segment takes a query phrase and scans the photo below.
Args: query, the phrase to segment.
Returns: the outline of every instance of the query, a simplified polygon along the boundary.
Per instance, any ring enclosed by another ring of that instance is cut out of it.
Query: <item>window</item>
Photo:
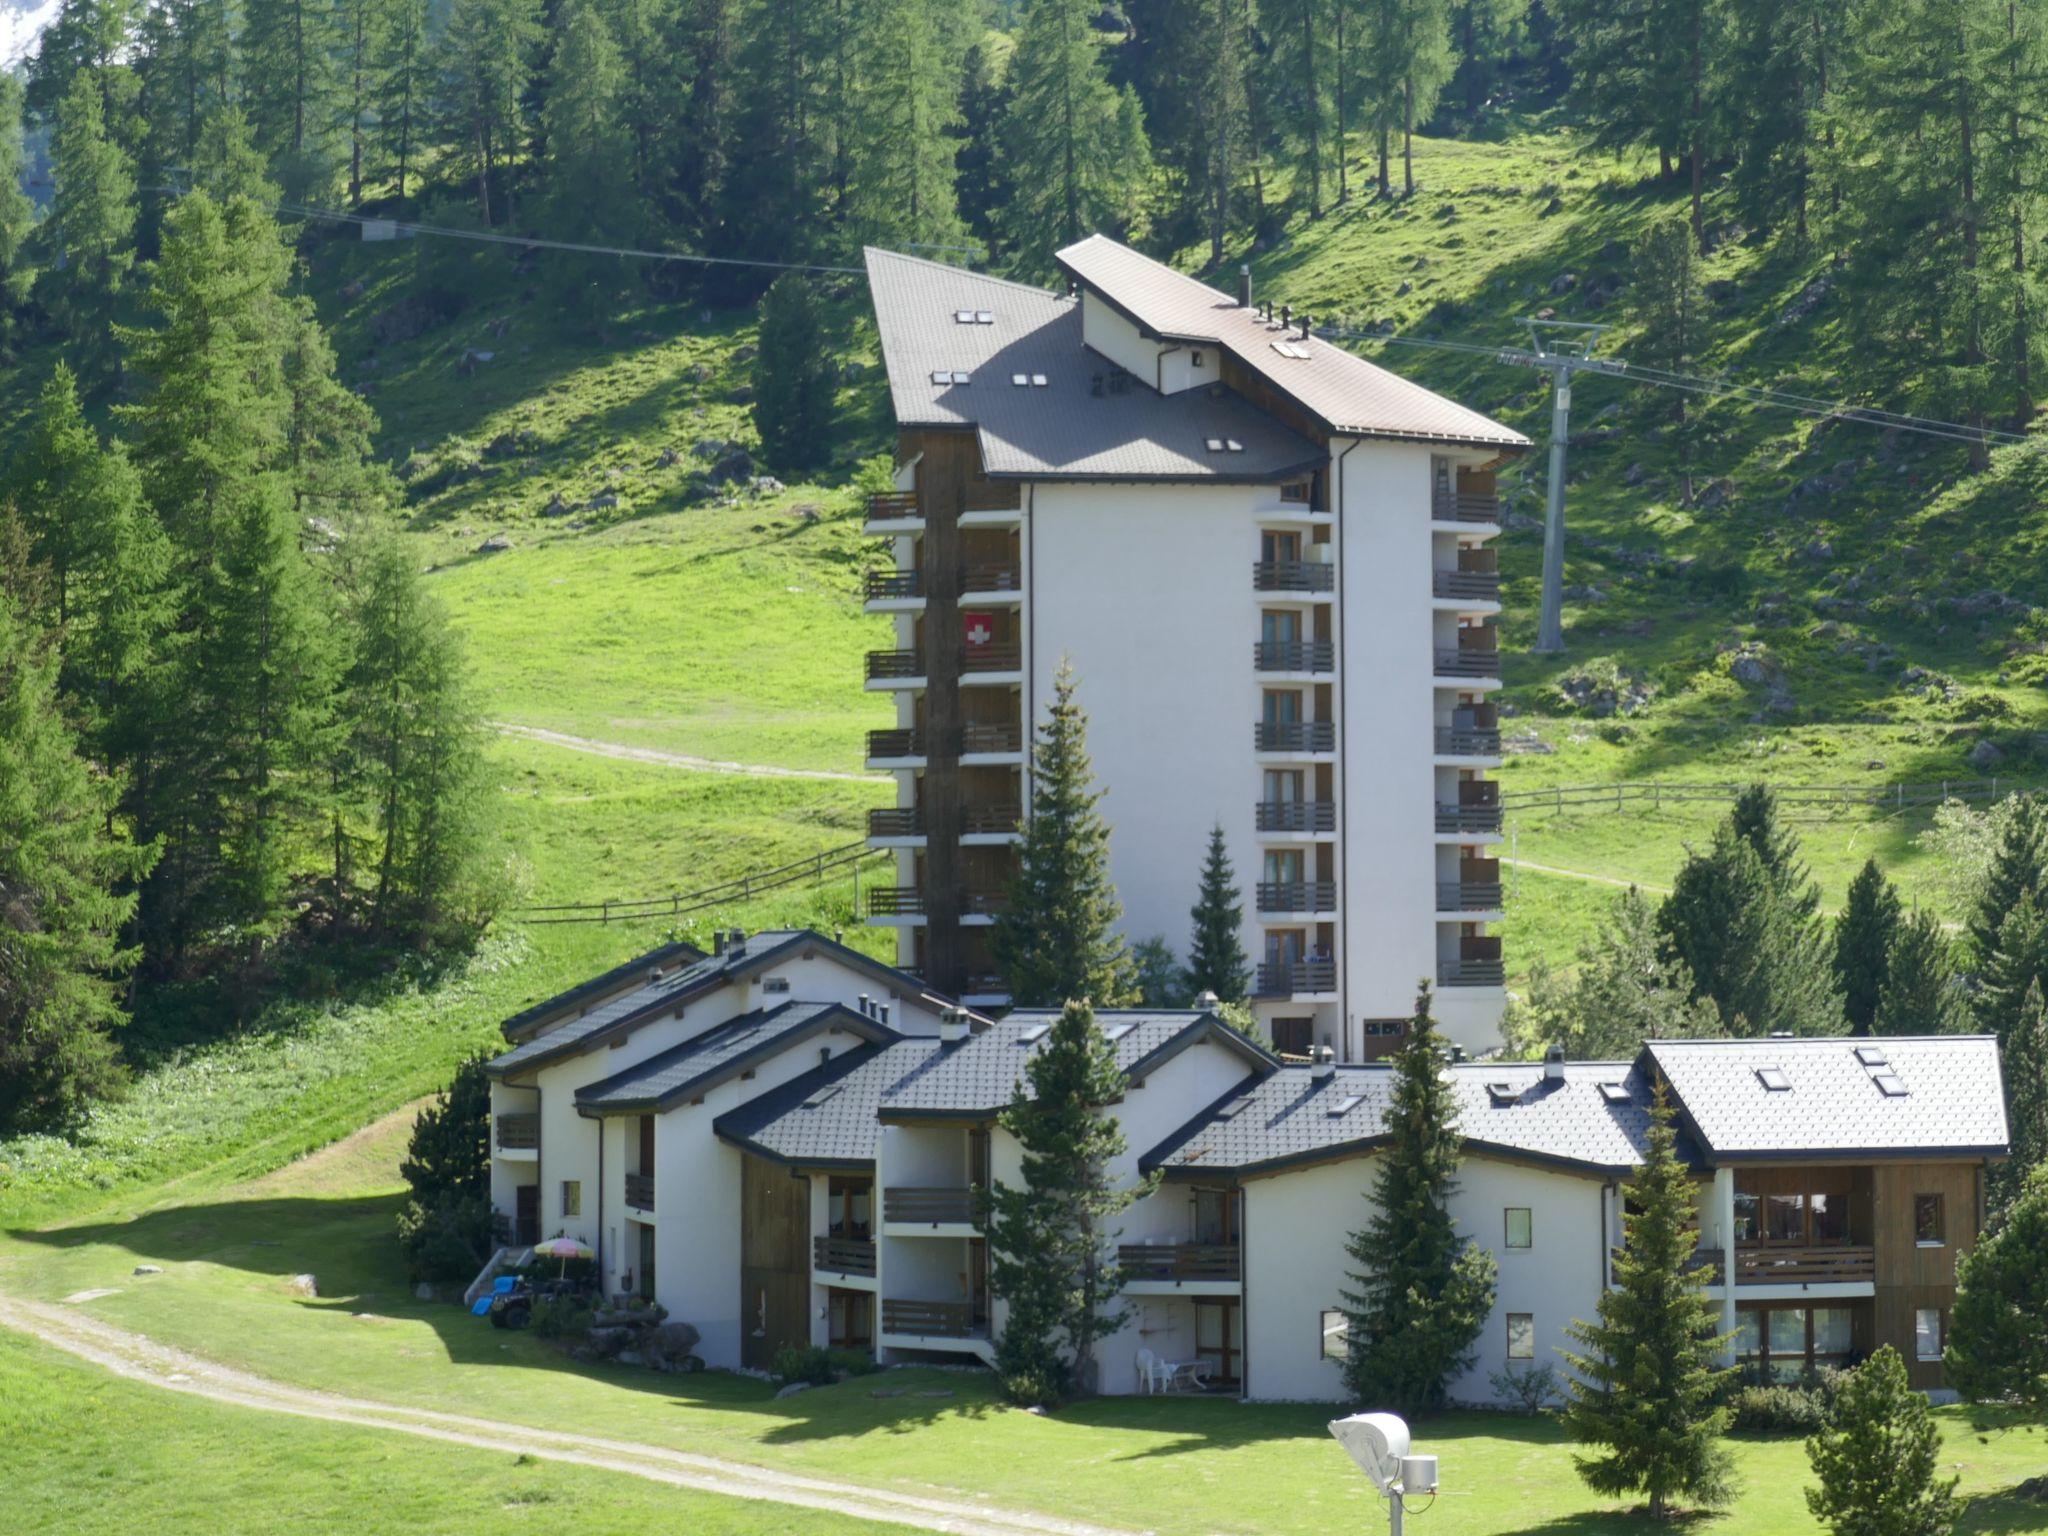
[[[787,994],[791,988],[790,978],[783,976],[771,976],[763,979],[761,985],[764,994]]]
[[[1915,1313],[1915,1336],[1916,1358],[1921,1361],[1939,1361],[1942,1357],[1942,1313],[1937,1309],[1917,1309]]]
[[[1760,1196],[1753,1192],[1746,1192],[1738,1190],[1734,1197],[1734,1221],[1736,1240],[1740,1243],[1755,1242],[1760,1236]]]
[[[1535,1356],[1535,1335],[1533,1314],[1521,1313],[1507,1313],[1506,1320],[1507,1358],[1511,1360],[1533,1360]]]
[[[1916,1194],[1914,1198],[1914,1216],[1916,1245],[1923,1247],[1939,1247],[1945,1245],[1945,1225],[1944,1198],[1940,1193],[1930,1194]]]
[[[1806,1369],[1808,1310],[1801,1307],[1777,1307],[1767,1312],[1767,1345],[1770,1355],[1770,1373],[1776,1380],[1795,1381],[1804,1375]]]
[[[1815,1191],[1809,1195],[1812,1240],[1816,1243],[1845,1243],[1849,1240],[1847,1200],[1838,1194],[1825,1191]]]
[[[580,1180],[564,1180],[561,1184],[561,1214],[565,1217],[580,1217]]]
[[[869,1238],[872,1234],[872,1181],[866,1177],[832,1176],[828,1179],[827,1212],[828,1236],[848,1238]]]
[[[1845,1365],[1853,1348],[1852,1314],[1849,1309],[1838,1307],[1816,1307],[1811,1312],[1812,1347],[1813,1363],[1816,1367]]]
[[[1348,1358],[1348,1320],[1344,1312],[1334,1309],[1322,1309],[1320,1316],[1320,1359],[1343,1361]]]
[[[1313,1048],[1313,1017],[1275,1017],[1270,1024],[1273,1050],[1284,1055],[1307,1056]]]
[[[1786,1075],[1780,1068],[1774,1066],[1757,1069],[1756,1075],[1764,1088],[1772,1093],[1789,1091],[1791,1085]]]
[[[1505,1246],[1510,1249],[1531,1249],[1533,1229],[1531,1208],[1510,1208],[1505,1209]]]
[[[1805,1216],[1805,1196],[1801,1193],[1772,1193],[1766,1197],[1764,1209],[1766,1222],[1764,1237],[1766,1242],[1802,1243],[1806,1241]]]
[[[1304,479],[1283,483],[1279,489],[1279,500],[1284,503],[1299,504],[1307,504],[1311,498],[1311,481]]]

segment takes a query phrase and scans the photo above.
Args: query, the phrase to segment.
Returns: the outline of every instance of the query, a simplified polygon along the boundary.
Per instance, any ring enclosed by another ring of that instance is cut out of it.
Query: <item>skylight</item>
[[[1352,1094],[1346,1096],[1335,1103],[1328,1112],[1330,1118],[1340,1118],[1349,1113],[1364,1102],[1364,1095]]]
[[[992,325],[995,318],[993,312],[988,310],[977,310],[975,314],[976,323],[984,325]]]
[[[971,309],[961,309],[955,311],[954,318],[958,324],[976,324],[976,312]]]
[[[1031,382],[1034,387],[1047,387],[1048,383],[1048,376],[1042,373],[1034,373],[1031,377]]]
[[[1882,1047],[1874,1045],[1863,1045],[1855,1048],[1856,1059],[1865,1067],[1881,1067],[1887,1065],[1888,1060],[1886,1052]]]
[[[1276,340],[1271,343],[1272,349],[1284,357],[1296,360],[1308,360],[1311,355],[1308,349],[1294,342]]]
[[[1511,1101],[1520,1097],[1520,1088],[1514,1083],[1507,1081],[1493,1081],[1486,1085],[1490,1097],[1496,1101]]]
[[[1051,1027],[1050,1023],[1039,1023],[1024,1031],[1020,1037],[1021,1044],[1035,1044],[1044,1039],[1050,1031]]]
[[[1610,1104],[1626,1104],[1632,1102],[1632,1094],[1626,1084],[1617,1082],[1609,1082],[1600,1084],[1600,1091],[1605,1101]]]
[[[1901,1097],[1908,1096],[1910,1090],[1900,1077],[1888,1070],[1873,1075],[1873,1081],[1886,1097]]]
[[[1121,1040],[1136,1027],[1135,1022],[1131,1021],[1124,1021],[1112,1025],[1104,1030],[1104,1036],[1106,1040],[1113,1042]]]
[[[956,385],[967,385],[970,381],[970,375],[967,371],[955,370],[951,374],[951,382]]]
[[[1024,373],[1018,372],[1011,375],[1012,386],[1021,387],[1029,386],[1030,376]]]
[[[1246,1095],[1232,1099],[1221,1106],[1216,1113],[1216,1118],[1224,1120],[1232,1119],[1252,1103],[1252,1096]]]
[[[1219,453],[1225,450],[1224,440],[1212,437],[1205,440],[1206,451],[1213,453]]]
[[[1789,1091],[1791,1087],[1789,1079],[1779,1067],[1771,1066],[1756,1069],[1756,1076],[1766,1091],[1779,1092]]]

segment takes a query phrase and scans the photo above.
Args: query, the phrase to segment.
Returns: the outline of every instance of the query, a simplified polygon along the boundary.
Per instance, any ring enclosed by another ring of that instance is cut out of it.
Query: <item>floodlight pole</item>
[[[1565,648],[1561,624],[1564,529],[1565,470],[1570,429],[1571,386],[1574,373],[1590,367],[1591,353],[1607,326],[1531,319],[1525,322],[1532,336],[1533,352],[1529,360],[1552,376],[1553,402],[1542,573],[1542,587],[1538,637],[1532,649],[1539,654],[1561,653]]]
[[[1389,1507],[1390,1536],[1404,1536],[1404,1494],[1398,1483],[1389,1488],[1387,1495]]]

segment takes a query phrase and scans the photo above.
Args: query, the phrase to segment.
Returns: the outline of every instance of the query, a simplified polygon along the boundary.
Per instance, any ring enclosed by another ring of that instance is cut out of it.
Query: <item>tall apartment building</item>
[[[1504,993],[1500,938],[1498,759],[1494,468],[1527,438],[1310,334],[1309,317],[1216,290],[1099,235],[1058,253],[1071,290],[1062,295],[876,249],[866,261],[899,435],[897,490],[873,498],[867,529],[893,539],[893,565],[867,577],[868,609],[895,616],[895,645],[868,657],[866,687],[894,696],[896,726],[870,734],[867,763],[897,774],[897,804],[871,813],[870,842],[898,854],[896,881],[868,892],[868,920],[900,929],[898,963],[973,1005],[1003,1003],[988,933],[1016,856],[1030,742],[1062,660],[1074,666],[1112,837],[1112,867],[1131,941],[1160,935],[1182,952],[1210,827],[1221,826],[1246,896],[1244,945],[1256,964],[1255,1008],[1277,1050],[1365,1061],[1392,1048],[1424,978],[1439,986],[1437,1015],[1450,1038],[1474,1051],[1496,1044]]]

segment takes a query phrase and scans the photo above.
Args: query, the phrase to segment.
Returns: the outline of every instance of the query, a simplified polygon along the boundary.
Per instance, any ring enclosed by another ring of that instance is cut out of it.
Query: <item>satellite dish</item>
[[[1410,1431],[1404,1420],[1390,1413],[1374,1412],[1353,1415],[1329,1422],[1328,1429],[1383,1494],[1399,1484],[1402,1460],[1410,1448]]]

